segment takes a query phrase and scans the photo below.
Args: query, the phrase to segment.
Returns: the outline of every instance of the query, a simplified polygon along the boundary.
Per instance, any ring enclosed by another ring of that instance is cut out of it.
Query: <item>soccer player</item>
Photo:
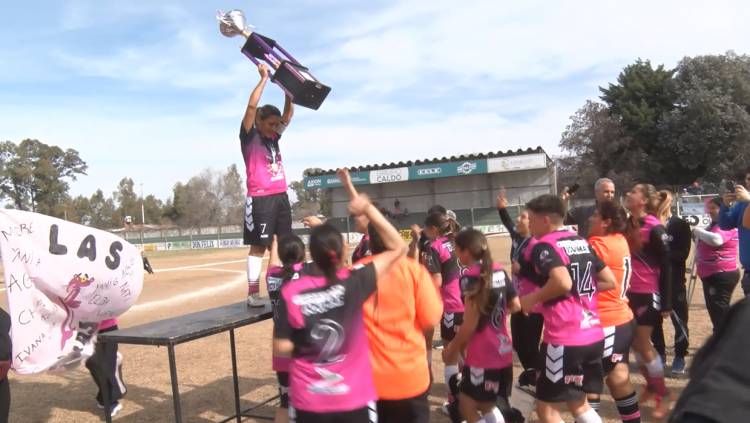
[[[629,307],[626,295],[628,290],[632,271],[632,264],[629,247],[624,234],[626,228],[627,216],[623,208],[616,202],[597,203],[597,208],[589,221],[589,242],[599,258],[611,269],[615,277],[616,284],[615,289],[597,292],[597,303],[605,338],[603,365],[606,383],[615,401],[623,423],[641,423],[637,393],[630,382],[628,362],[629,352],[635,332],[636,324],[633,314]],[[599,412],[600,395],[590,393],[588,400],[592,407]]]
[[[513,378],[512,371],[512,343],[507,326],[507,315],[520,310],[520,303],[512,283],[500,264],[494,263],[485,236],[477,230],[468,229],[460,232],[456,238],[456,254],[462,266],[466,268],[461,280],[465,293],[465,305],[464,320],[455,337],[444,349],[443,356],[446,366],[457,366],[462,351],[466,348],[466,356],[459,389],[459,408],[464,419],[469,423],[479,422],[488,423],[505,422],[504,417],[496,403],[500,399],[505,410],[509,410],[508,399],[510,395]]]
[[[659,192],[651,184],[636,184],[626,197],[626,207],[630,212],[626,233],[632,259],[632,268],[631,285],[627,294],[629,305],[635,316],[637,324],[633,345],[642,372],[648,384],[641,397],[642,403],[653,397],[656,403],[652,415],[656,419],[662,419],[669,411],[670,396],[665,384],[663,362],[651,342],[651,335],[657,322],[671,314],[671,271],[666,231],[663,222],[667,215],[670,206],[668,192]]]
[[[350,212],[355,215],[365,214],[382,238],[386,251],[374,257],[371,263],[350,270],[343,267],[343,237],[334,227],[324,224],[313,229],[310,236],[309,251],[320,274],[303,276],[294,283],[283,286],[279,303],[279,312],[288,318],[281,321],[274,336],[274,353],[281,356],[291,356],[290,379],[290,419],[299,423],[318,422],[371,422],[377,414],[375,406],[376,392],[373,384],[369,350],[363,323],[362,305],[376,289],[376,282],[398,259],[406,254],[406,248],[399,233],[371,203],[366,196],[358,195],[349,205]]]
[[[259,64],[260,81],[251,93],[240,130],[241,149],[246,168],[247,191],[243,237],[244,244],[250,246],[247,262],[248,294],[248,306],[262,306],[259,296],[259,283],[262,266],[262,258],[276,235],[280,236],[291,233],[291,209],[287,193],[287,186],[279,143],[280,136],[289,124],[293,115],[292,98],[286,97],[283,115],[274,105],[257,106],[270,76],[266,64]]]
[[[615,288],[615,280],[613,274],[597,256],[586,240],[572,232],[564,229],[565,206],[559,197],[547,193],[526,203],[531,233],[539,240],[532,250],[527,250],[526,256],[534,265],[534,281],[541,288],[520,298],[524,312],[534,311],[538,305],[544,319],[544,330],[539,363],[545,363],[545,368],[539,376],[536,389],[537,401],[537,414],[543,423],[561,423],[561,416],[553,404],[564,402],[578,423],[601,423],[601,418],[588,403],[586,394],[601,394],[603,387],[602,355],[604,351],[603,332],[598,315],[596,291]]]

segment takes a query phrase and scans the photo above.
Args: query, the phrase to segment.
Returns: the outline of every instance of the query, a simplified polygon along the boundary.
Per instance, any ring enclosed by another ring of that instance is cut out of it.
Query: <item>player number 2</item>
[[[314,326],[311,332],[311,336],[321,347],[315,363],[326,364],[339,361],[343,358],[337,354],[343,344],[344,338],[344,332],[342,327],[336,322],[330,319],[322,319]]]

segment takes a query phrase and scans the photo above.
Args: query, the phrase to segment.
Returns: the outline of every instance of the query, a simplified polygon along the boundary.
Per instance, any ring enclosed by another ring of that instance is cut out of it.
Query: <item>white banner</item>
[[[4,277],[8,298],[9,313],[12,319],[11,334],[13,349],[13,367],[16,372],[23,374],[42,372],[55,365],[72,351],[80,321],[91,325],[121,315],[135,303],[142,289],[143,277],[143,265],[139,249],[116,235],[103,231],[39,214],[14,210],[0,210],[0,247],[4,269]]]
[[[370,183],[373,184],[389,183],[407,181],[409,178],[409,171],[408,167],[403,167],[399,168],[394,168],[388,169],[374,170],[370,172]]]
[[[515,171],[521,170],[538,169],[546,168],[547,164],[546,159],[546,154],[542,153],[535,154],[492,158],[487,160],[488,169],[488,173],[493,173]]]

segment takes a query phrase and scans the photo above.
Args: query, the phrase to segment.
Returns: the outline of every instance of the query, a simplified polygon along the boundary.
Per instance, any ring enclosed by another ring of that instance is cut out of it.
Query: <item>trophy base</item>
[[[293,103],[310,109],[317,110],[330,92],[331,88],[317,81],[309,72],[307,68],[298,64],[287,61],[283,61],[272,77],[272,81],[279,85],[290,95]]]

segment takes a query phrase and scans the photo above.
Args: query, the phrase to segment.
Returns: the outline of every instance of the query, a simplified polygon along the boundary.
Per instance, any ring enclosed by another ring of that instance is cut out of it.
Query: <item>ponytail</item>
[[[658,191],[658,201],[655,215],[660,220],[662,224],[665,224],[670,214],[671,206],[673,200],[673,196],[671,192],[667,190]]]
[[[337,272],[342,262],[343,248],[343,240],[341,235],[336,228],[328,224],[324,224],[313,229],[310,235],[310,253],[313,260],[325,277],[330,285],[338,281]]]
[[[282,279],[286,281],[290,280],[296,272],[294,268],[296,264],[304,262],[305,258],[305,246],[303,242],[298,236],[291,234],[280,237],[278,241],[278,254],[282,264]]]
[[[439,235],[448,237],[450,240],[454,240],[461,228],[460,225],[456,219],[454,214],[450,215],[439,212],[430,213],[425,220],[425,226],[437,228]]]
[[[496,304],[491,303],[491,288],[493,273],[493,261],[489,247],[485,236],[479,231],[475,229],[467,229],[459,232],[455,240],[456,246],[462,250],[468,251],[472,258],[480,263],[480,273],[479,280],[475,288],[470,291],[466,296],[474,299],[480,313],[487,315],[491,315]]]

